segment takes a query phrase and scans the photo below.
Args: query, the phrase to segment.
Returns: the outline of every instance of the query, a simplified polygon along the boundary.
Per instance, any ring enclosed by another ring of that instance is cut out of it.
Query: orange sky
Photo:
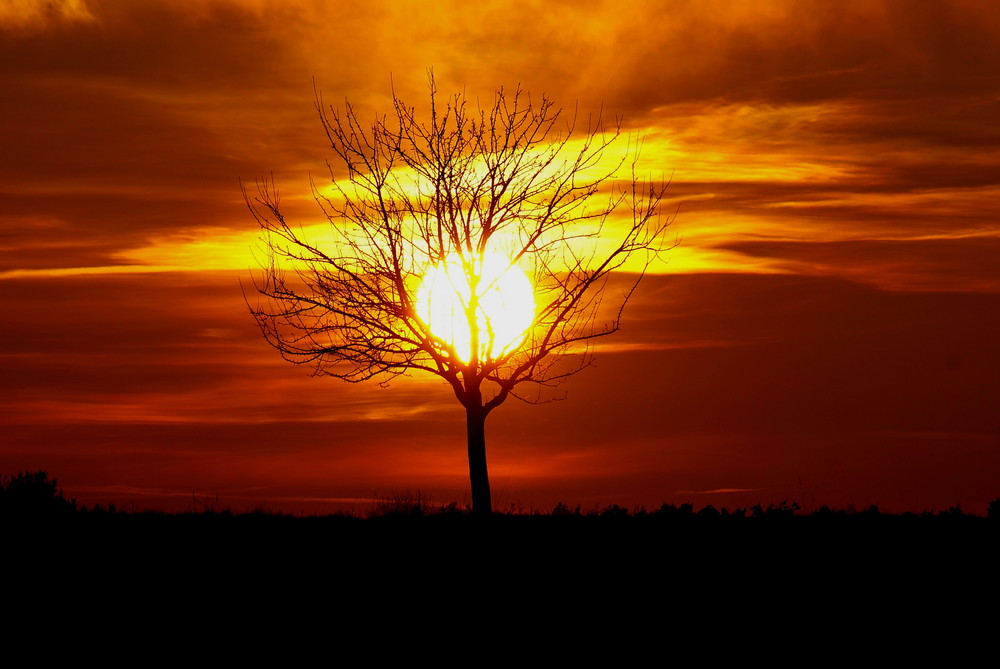
[[[272,172],[296,221],[322,220],[309,198],[308,175],[322,176],[330,153],[313,106],[313,78],[329,103],[351,99],[363,117],[391,110],[390,88],[417,105],[426,98],[426,71],[433,66],[440,90],[487,98],[500,85],[546,94],[567,108],[614,117],[645,139],[643,167],[673,176],[668,196],[681,244],[637,293],[620,334],[602,341],[596,365],[568,382],[566,401],[535,407],[510,401],[489,417],[487,435],[495,506],[549,509],[558,501],[591,507],[679,502],[733,506],[794,500],[807,507],[877,504],[891,510],[962,507],[981,514],[1000,488],[1000,11],[979,1],[739,2],[577,2],[393,3],[232,0],[122,2],[21,0],[0,5],[0,301],[2,308],[0,473],[46,468],[81,503],[114,501],[139,508],[189,508],[193,494],[241,509],[264,506],[292,511],[368,507],[372,498],[410,489],[440,501],[468,502],[463,413],[450,391],[434,378],[409,378],[386,389],[310,377],[306,369],[284,363],[262,340],[243,302],[239,281],[248,277],[256,231],[238,184]]]

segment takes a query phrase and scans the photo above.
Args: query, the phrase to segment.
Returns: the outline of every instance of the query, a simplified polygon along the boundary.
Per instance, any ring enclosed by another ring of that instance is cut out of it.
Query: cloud
[[[88,7],[87,0],[8,0],[0,5],[0,29],[15,30],[38,31],[54,24],[65,23],[88,23],[96,20]]]
[[[11,95],[3,111],[13,128],[3,180],[7,237],[1,260],[15,270],[97,267],[141,262],[166,269],[176,263],[156,261],[157,249],[204,267],[198,249],[177,243],[223,230],[249,229],[236,182],[275,170],[297,220],[316,217],[307,199],[307,172],[323,170],[323,140],[313,106],[313,76],[331,104],[350,97],[363,118],[389,109],[390,77],[397,93],[420,107],[426,99],[426,67],[435,65],[441,92],[465,89],[472,98],[520,82],[535,95],[544,92],[586,114],[605,104],[606,116],[626,114],[626,124],[647,137],[642,169],[675,176],[671,196],[682,206],[684,244],[672,271],[735,268],[741,271],[777,271],[775,264],[725,248],[718,242],[748,236],[837,238],[874,223],[886,210],[872,205],[881,194],[898,193],[898,215],[877,220],[940,227],[942,222],[907,194],[915,190],[988,188],[1000,180],[999,163],[989,157],[999,138],[994,121],[1000,103],[983,88],[997,61],[998,12],[978,3],[844,2],[818,12],[808,3],[647,2],[626,13],[613,8],[527,2],[516,12],[506,2],[459,7],[445,3],[413,12],[403,5],[221,1],[173,4],[96,2],[75,6],[96,18],[0,43],[0,76]],[[992,225],[988,210],[968,227]],[[986,192],[966,213],[989,203]]]
[[[979,237],[895,240],[861,240],[825,242],[750,241],[733,243],[729,247],[742,253],[782,260],[788,272],[840,277],[890,290],[976,292],[1000,293],[1000,275],[996,272],[1000,262],[1000,237]]]
[[[257,233],[238,184],[273,171],[294,222],[316,222],[307,174],[324,175],[327,150],[313,103],[313,80],[333,106],[350,98],[363,118],[391,110],[391,93],[426,109],[426,70],[433,66],[442,95],[456,91],[487,100],[500,84],[550,96],[570,113],[622,116],[625,129],[647,137],[640,172],[674,177],[667,194],[682,244],[635,295],[619,336],[601,342],[595,367],[570,381],[568,401],[539,408],[507,403],[490,425],[491,448],[513,491],[525,481],[572,493],[577,482],[600,480],[601,490],[787,490],[799,467],[843,491],[855,480],[876,490],[887,471],[910,487],[952,491],[997,467],[979,448],[997,433],[991,389],[996,377],[999,160],[995,76],[1000,66],[1000,11],[991,3],[956,1],[735,2],[731,0],[619,3],[503,2],[433,4],[238,0],[9,2],[0,5],[0,111],[8,128],[0,170],[0,272],[5,325],[0,335],[4,381],[5,466],[77,473],[99,487],[126,481],[137,488],[166,491],[225,485],[263,489],[280,478],[284,497],[371,497],[371,482],[399,484],[409,471],[452,490],[465,490],[461,414],[448,389],[405,380],[390,390],[328,383],[280,360],[254,330],[236,280],[251,265],[245,252]]]

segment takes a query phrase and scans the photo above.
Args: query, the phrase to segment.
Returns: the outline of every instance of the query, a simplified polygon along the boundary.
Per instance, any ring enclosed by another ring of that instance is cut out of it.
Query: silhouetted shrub
[[[823,520],[828,520],[836,518],[839,519],[845,518],[849,515],[847,510],[843,509],[833,509],[825,504],[819,508],[812,512],[812,517]]]
[[[1000,497],[992,501],[988,504],[987,511],[987,517],[993,520],[1000,521]]]
[[[456,501],[453,501],[443,506],[437,511],[437,515],[465,515],[471,512],[471,508],[467,507],[461,508]]]
[[[552,516],[568,516],[570,515],[577,516],[581,515],[581,508],[579,504],[574,510],[570,510],[561,500],[553,509],[551,513]]]
[[[58,488],[57,479],[48,479],[48,473],[44,471],[27,472],[23,471],[11,478],[0,476],[0,513],[15,515],[48,515],[72,512],[76,510],[76,501],[66,499]]]
[[[693,506],[689,503],[682,503],[679,507],[672,504],[663,503],[660,508],[653,512],[651,515],[665,517],[678,517],[682,516],[689,517],[693,515]]]
[[[379,498],[367,514],[368,518],[397,517],[422,517],[430,514],[430,503],[418,490],[415,494],[407,491],[402,493],[394,493],[387,497]]]
[[[98,503],[93,506],[90,511],[95,514],[114,514],[118,512],[118,508],[114,503],[110,503],[105,506]],[[84,507],[84,511],[88,511],[87,507]]]
[[[721,516],[719,509],[718,511],[713,505],[709,504],[698,511],[698,515],[702,517],[707,517],[713,518]]]
[[[611,504],[603,509],[600,515],[606,518],[621,518],[629,516],[629,512],[627,508],[621,506],[616,504]]]
[[[770,503],[765,510],[760,504],[756,504],[751,507],[751,513],[754,518],[788,518],[793,516],[795,512],[799,510],[800,506],[796,502],[788,503],[786,499],[776,505]]]

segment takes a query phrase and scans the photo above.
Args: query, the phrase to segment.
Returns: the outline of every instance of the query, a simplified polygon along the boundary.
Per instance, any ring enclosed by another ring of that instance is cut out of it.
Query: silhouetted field
[[[979,603],[995,601],[1000,540],[1000,504],[994,502],[990,518],[967,515],[956,509],[918,515],[824,510],[805,515],[788,504],[734,511],[666,505],[642,513],[615,506],[588,513],[560,505],[550,513],[477,517],[453,505],[436,511],[423,504],[386,503],[364,518],[346,515],[310,516],[219,510],[175,514],[78,507],[42,475],[12,494],[8,478],[0,495],[0,542],[11,641],[38,628],[84,631],[88,639],[168,632],[172,641],[210,636],[220,646],[243,638],[241,647],[257,647],[256,633],[285,644],[298,633],[338,645],[355,640],[380,657],[385,651],[436,647],[457,630],[470,629],[505,640],[545,637],[553,648],[564,642],[585,655],[594,644],[692,647],[710,655],[748,652],[739,635],[753,638],[761,653],[785,648],[790,638],[814,637],[824,653],[847,639],[888,638],[886,628],[964,630]]]
[[[46,563],[62,565],[45,578],[126,590],[136,583],[144,591],[181,583],[182,587],[273,588],[285,581],[298,587],[337,587],[353,591],[372,583],[431,594],[437,588],[459,589],[474,582],[502,597],[506,588],[534,588],[575,598],[599,591],[605,594],[656,592],[659,596],[688,597],[736,590],[769,597],[801,595],[835,597],[860,590],[914,597],[929,592],[964,592],[996,577],[1000,538],[1000,500],[991,504],[990,518],[968,515],[957,508],[931,513],[885,514],[873,507],[861,512],[824,509],[807,514],[788,504],[733,510],[667,505],[637,512],[614,506],[589,513],[559,505],[551,513],[476,517],[454,505],[433,511],[424,504],[382,506],[365,518],[346,515],[300,516],[263,512],[239,513],[219,509],[192,513],[123,512],[100,507],[85,509],[64,498],[43,472],[28,480],[7,479],[0,500],[4,555],[27,571]]]

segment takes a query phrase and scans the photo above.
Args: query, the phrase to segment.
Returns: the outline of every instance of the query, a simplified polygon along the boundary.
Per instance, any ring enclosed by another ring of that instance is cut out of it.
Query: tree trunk
[[[468,451],[473,510],[475,516],[487,516],[492,512],[490,487],[487,468],[485,438],[485,425],[486,413],[482,406],[466,406],[467,421]]]

